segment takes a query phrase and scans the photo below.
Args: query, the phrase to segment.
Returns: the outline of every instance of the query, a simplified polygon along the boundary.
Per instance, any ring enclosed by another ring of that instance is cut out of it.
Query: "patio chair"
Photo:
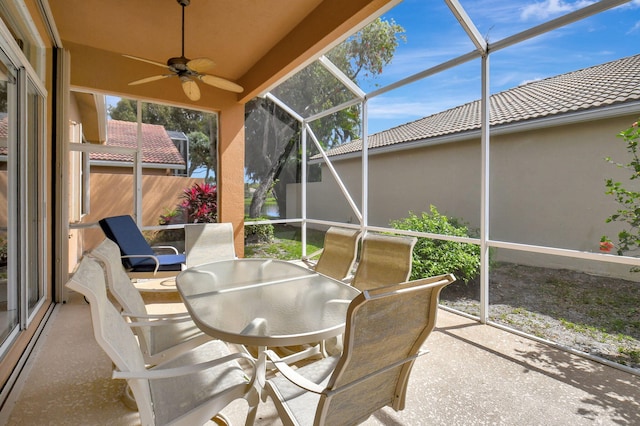
[[[327,230],[325,235],[323,248],[320,257],[315,265],[311,265],[315,271],[339,280],[343,280],[348,279],[352,272],[352,269],[357,256],[358,246],[361,234],[360,230],[337,227],[332,227]],[[316,252],[309,256],[312,257],[318,253]]]
[[[99,224],[107,238],[115,242],[119,247],[121,255],[121,261],[129,276],[133,278],[165,277],[177,275],[184,267],[186,259],[184,254],[180,254],[176,248],[171,246],[157,246],[151,247],[130,215],[122,215],[100,219]],[[173,254],[159,254],[160,250],[169,250]]]
[[[412,262],[412,252],[418,238],[368,233],[363,239],[360,259],[351,284],[360,290],[365,290],[391,284],[400,283],[408,280],[411,274]]]
[[[234,234],[232,223],[193,223],[191,224],[185,224],[185,242],[186,266],[190,267],[214,261],[232,259],[236,258],[234,243]]]
[[[351,302],[347,313],[346,330],[344,336],[345,345],[343,353],[301,367],[295,370],[280,360],[274,352],[267,350],[267,355],[280,373],[266,382],[263,398],[271,397],[284,424],[289,425],[351,425],[363,422],[375,411],[385,406],[391,406],[396,412],[404,409],[408,381],[415,359],[427,352],[419,350],[435,326],[440,290],[455,280],[454,275],[448,274],[364,291]]]
[[[347,282],[352,279],[352,271],[357,255],[361,234],[361,230],[339,227],[330,227],[325,234],[323,248],[303,259],[303,265],[312,268],[317,272],[335,279]],[[277,349],[280,355],[288,354],[289,363],[297,362],[302,359],[320,354],[326,355],[327,351],[332,352],[342,350],[339,337],[334,337],[322,342],[306,345],[302,347],[282,347]],[[308,259],[314,257],[320,252],[320,258],[315,263]]]
[[[125,379],[134,397],[142,425],[159,425],[178,424],[183,425],[204,424],[235,399],[244,398],[250,404],[246,424],[252,424],[257,410],[258,396],[255,387],[236,360],[243,359],[255,368],[253,360],[245,355],[237,353],[231,354],[224,342],[213,340],[166,363],[152,368],[147,368],[135,336],[127,324],[107,298],[103,268],[92,258],[84,257],[70,280],[65,286],[80,293],[89,301],[95,339],[114,364],[113,379]]]
[[[146,363],[152,365],[166,361],[194,348],[212,339],[198,328],[192,320],[188,312],[160,314],[152,315],[148,313],[144,300],[133,284],[120,263],[118,245],[106,237],[100,244],[88,254],[97,259],[103,265],[109,290],[123,310],[121,315],[129,319],[129,323],[136,335]]]

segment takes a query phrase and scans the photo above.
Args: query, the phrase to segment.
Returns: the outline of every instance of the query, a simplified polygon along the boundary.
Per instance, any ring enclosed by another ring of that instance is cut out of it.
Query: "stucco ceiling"
[[[185,54],[188,58],[209,57],[217,64],[212,73],[236,82],[245,88],[244,93],[232,95],[236,101],[245,102],[271,86],[399,1],[398,0],[192,0],[185,10]],[[168,58],[181,55],[181,5],[175,0],[48,0],[55,24],[63,45],[71,52],[72,68],[71,72],[72,84],[144,96],[153,93],[155,97],[171,97],[174,86],[179,86],[174,79],[167,79],[140,86],[126,86],[129,81],[163,73],[162,69],[156,66],[123,58],[122,53],[165,63]],[[210,94],[220,92],[216,89],[204,89],[203,95]]]

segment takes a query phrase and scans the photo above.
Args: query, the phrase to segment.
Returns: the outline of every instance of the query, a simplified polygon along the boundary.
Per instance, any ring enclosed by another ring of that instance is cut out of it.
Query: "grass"
[[[270,243],[249,244],[245,246],[245,257],[267,257],[288,260],[301,259],[302,253],[301,232],[300,228],[284,224],[274,224],[274,240]],[[307,228],[307,254],[314,253],[323,247],[324,241],[324,232]]]

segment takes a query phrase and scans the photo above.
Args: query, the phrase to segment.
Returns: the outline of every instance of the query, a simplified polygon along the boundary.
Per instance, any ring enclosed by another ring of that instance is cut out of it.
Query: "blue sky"
[[[490,81],[491,92],[495,93],[532,81],[599,64],[640,53],[640,0],[634,0],[629,3],[497,52],[490,55],[491,72]],[[383,16],[404,27],[407,42],[399,44],[392,62],[372,84],[362,85],[366,93],[471,51],[475,48],[443,1],[405,0]],[[480,98],[480,62],[477,60],[373,98],[369,104],[369,135]],[[584,0],[459,0],[482,35],[492,43],[592,3]]]

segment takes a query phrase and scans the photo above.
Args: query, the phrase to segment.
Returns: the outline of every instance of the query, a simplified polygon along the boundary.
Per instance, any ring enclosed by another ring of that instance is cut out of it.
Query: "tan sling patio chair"
[[[357,256],[358,246],[361,235],[361,231],[357,229],[353,229],[338,227],[329,227],[325,234],[323,249],[311,254],[303,261],[309,267],[320,273],[339,280],[344,280],[350,278],[353,266]],[[316,263],[309,259],[314,257],[319,253],[321,253]]]
[[[120,262],[118,245],[106,237],[89,255],[99,260],[103,264],[109,290],[123,310],[122,315],[130,320],[130,325],[135,333],[139,338],[139,343],[146,363],[151,365],[166,361],[198,346],[212,339],[198,328],[186,311],[181,313],[149,314],[142,297],[131,281]]]
[[[234,243],[233,227],[231,223],[192,223],[190,224],[185,224],[185,242],[186,266],[189,267],[220,260],[232,259],[236,258]]]
[[[435,326],[440,290],[455,280],[454,275],[448,274],[364,291],[351,302],[348,310],[343,353],[306,365],[295,370],[282,361],[271,351],[266,352],[280,373],[274,378],[267,380],[263,400],[268,395],[274,402],[284,425],[351,425],[363,422],[375,411],[385,406],[390,406],[397,411],[404,410],[408,380],[415,359],[425,353],[419,350]]]
[[[255,388],[237,361],[243,359],[253,365],[251,358],[239,353],[231,354],[224,342],[213,340],[166,363],[152,368],[147,368],[135,335],[107,297],[103,268],[92,258],[84,257],[67,285],[69,289],[79,292],[89,301],[95,339],[114,364],[113,379],[125,379],[135,399],[142,425],[193,425],[206,423],[234,400],[244,398],[249,402],[249,408],[246,424],[253,424],[257,410],[258,398]]]
[[[333,226],[329,228],[325,233],[323,249],[308,256],[310,258],[314,257],[320,252],[320,258],[315,263],[307,258],[303,260],[303,265],[311,268],[317,272],[335,279],[347,282],[352,278],[352,271],[357,255],[361,234],[360,230]],[[326,341],[301,347],[282,347],[276,349],[281,356],[287,355],[288,363],[293,363],[305,358],[319,354],[326,354],[328,346],[331,351],[340,350],[341,346],[338,339],[334,337]]]
[[[360,259],[351,284],[360,291],[387,285],[407,281],[410,277],[412,265],[412,252],[418,238],[369,233],[363,238]]]

